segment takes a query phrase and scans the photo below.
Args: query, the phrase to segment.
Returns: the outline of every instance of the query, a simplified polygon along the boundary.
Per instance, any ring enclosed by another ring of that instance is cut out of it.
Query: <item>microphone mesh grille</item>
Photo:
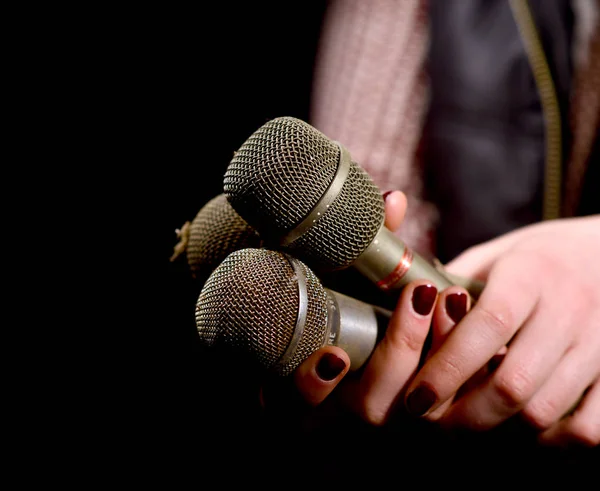
[[[307,277],[308,308],[303,334],[293,355],[284,366],[275,366],[286,351],[294,333],[299,309],[298,283],[294,270],[282,253],[268,250],[247,248],[231,253],[213,272],[206,282],[197,301],[195,315],[196,325],[201,341],[209,347],[218,346],[242,351],[249,354],[267,369],[273,369],[283,376],[289,374],[305,359],[324,344],[327,321],[327,293],[314,273],[304,263],[300,264]]]
[[[253,133],[241,146],[230,163],[224,177],[224,190],[231,204],[241,216],[261,233],[266,232],[277,236],[291,229],[306,217],[324,193],[333,179],[339,159],[339,149],[337,145],[308,124],[298,119],[287,117],[283,117],[269,121]],[[262,224],[267,224],[268,230],[263,230]]]
[[[186,249],[187,261],[193,276],[204,281],[210,274],[230,253],[243,248],[259,248],[262,242],[257,232],[232,208],[224,194],[220,194],[207,202],[197,214],[190,226],[190,235]]]
[[[283,236],[307,217],[326,191],[336,172],[340,154],[338,145],[312,126],[296,118],[282,117],[268,122],[256,131],[240,148],[229,165],[224,178],[224,190],[232,206],[246,221],[254,226],[263,237],[275,238]],[[354,162],[350,162],[349,174],[338,196],[328,209],[312,227],[286,248],[293,254],[305,261],[313,268],[323,271],[342,269],[354,262],[369,245],[384,222],[384,203],[381,192],[366,172]]]
[[[337,198],[331,205],[325,214],[309,229],[287,247],[289,252],[305,261],[317,270],[330,271],[344,268],[352,264],[369,245],[382,225],[384,218],[384,202],[380,191],[365,171],[354,163],[351,163],[349,174]]]

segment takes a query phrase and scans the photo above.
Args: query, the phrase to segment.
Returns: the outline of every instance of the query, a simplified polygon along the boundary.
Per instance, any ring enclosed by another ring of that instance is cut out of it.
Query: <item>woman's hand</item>
[[[377,345],[366,365],[358,374],[348,374],[349,356],[339,347],[327,346],[318,350],[305,360],[295,371],[291,381],[272,380],[263,387],[262,402],[267,409],[274,408],[277,413],[290,415],[290,411],[299,407],[316,408],[335,399],[335,404],[340,403],[370,424],[379,426],[387,422],[392,414],[402,411],[402,401],[407,385],[414,376],[424,353],[426,339],[433,324],[432,348],[437,348],[448,334],[458,319],[466,313],[469,306],[466,291],[459,287],[452,287],[439,294],[435,286],[426,280],[418,280],[410,283],[403,289],[383,338]],[[406,197],[402,192],[396,191],[386,195],[386,226],[391,230],[396,230],[402,222],[406,208]],[[443,306],[434,312],[435,305],[440,302]]]
[[[446,266],[449,272],[461,276],[479,278],[487,283],[479,300],[421,369],[410,385],[405,402],[410,413],[438,421],[445,426],[483,430],[493,428],[517,413],[540,430],[540,441],[547,443],[577,442],[593,446],[600,443],[600,230],[600,216],[559,220],[529,226],[468,250]],[[454,396],[474,374],[482,370],[493,356],[506,346],[506,353],[495,371],[454,401]]]
[[[294,393],[312,409],[333,398],[373,425],[382,425],[405,406],[411,414],[440,422],[442,426],[484,430],[493,428],[517,414],[538,429],[543,443],[581,443],[596,446],[600,441],[600,261],[600,216],[584,218],[558,220],[529,226],[468,250],[445,267],[449,273],[465,278],[475,278],[487,283],[475,306],[464,288],[453,286],[439,293],[426,281],[411,282],[402,292],[387,331],[362,372],[357,376],[348,373],[349,359],[342,349],[329,346],[314,352],[296,371],[293,377]],[[397,191],[387,195],[386,203],[386,225],[391,231],[399,228],[406,210],[406,197]],[[425,343],[431,327],[431,348],[425,353]],[[427,360],[419,370],[419,363],[424,356]],[[493,371],[488,370],[492,363],[499,366]],[[271,391],[276,401],[278,390]]]

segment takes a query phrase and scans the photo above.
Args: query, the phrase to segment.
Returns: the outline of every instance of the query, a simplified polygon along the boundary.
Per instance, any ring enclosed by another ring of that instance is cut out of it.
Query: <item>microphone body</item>
[[[329,296],[328,303],[331,312],[330,317],[335,320],[328,323],[326,339],[326,344],[342,348],[348,355],[351,361],[350,370],[354,371],[361,368],[371,355],[377,343],[381,338],[387,327],[392,314],[389,310],[367,303],[329,289],[325,289]]]
[[[351,360],[350,371],[359,370],[369,358],[387,327],[392,312],[323,287],[311,269],[301,261],[280,251],[247,248],[233,252],[215,269],[206,282],[198,298],[195,315],[197,329],[202,343],[209,347],[219,347],[248,354],[266,370],[284,376],[289,374],[313,352],[326,345],[338,346],[345,350]]]
[[[440,290],[455,284],[444,272],[408,248],[406,244],[384,227],[385,209],[381,192],[366,172],[352,160],[348,151],[339,143],[331,140],[309,124],[295,118],[281,117],[268,122],[251,135],[235,154],[224,175],[224,191],[233,208],[274,248],[281,248],[298,257],[317,271],[325,272],[354,267],[382,291],[398,293],[407,283],[415,279],[429,279]]]

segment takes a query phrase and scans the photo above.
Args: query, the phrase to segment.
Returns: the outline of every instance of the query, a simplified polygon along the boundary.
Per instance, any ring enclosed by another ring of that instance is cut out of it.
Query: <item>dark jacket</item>
[[[527,11],[512,12],[508,1],[431,1],[431,45],[429,61],[431,75],[432,97],[423,146],[428,173],[430,199],[437,204],[441,217],[437,233],[438,257],[445,262],[468,247],[542,219],[600,212],[598,169],[600,157],[590,141],[585,156],[573,155],[574,132],[572,122],[575,117],[572,101],[577,92],[574,53],[575,15],[568,0],[521,2],[528,6],[534,23],[528,24]],[[553,199],[544,185],[552,180],[556,174],[557,197]],[[584,190],[574,188],[577,172],[584,177]],[[540,39],[540,50],[534,50],[532,36]],[[598,126],[598,120],[588,119],[586,124]],[[533,69],[547,64],[548,72]]]

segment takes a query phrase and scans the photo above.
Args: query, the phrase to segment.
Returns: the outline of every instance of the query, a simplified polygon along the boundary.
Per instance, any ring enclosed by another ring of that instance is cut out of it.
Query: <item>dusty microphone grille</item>
[[[195,316],[197,329],[201,340],[206,346],[223,346],[249,354],[267,369],[273,369],[282,375],[288,375],[307,357],[324,344],[327,319],[327,293],[314,273],[304,264],[300,263],[307,279],[308,306],[305,328],[301,339],[289,362],[282,366],[276,365],[286,351],[295,329],[299,306],[298,282],[293,268],[282,253],[269,250],[248,248],[231,253],[213,272],[204,285],[197,302]]]
[[[288,251],[305,261],[317,270],[329,271],[346,268],[355,261],[370,244],[380,228],[384,219],[384,202],[380,191],[365,171],[352,162],[349,174],[337,198],[322,217],[302,235],[288,246]]]
[[[241,146],[230,163],[224,177],[224,190],[234,208],[249,223],[261,233],[279,235],[291,229],[306,217],[324,193],[334,177],[340,154],[338,146],[313,127],[301,120],[289,117],[282,117],[269,121],[253,133]]]
[[[338,165],[339,146],[311,125],[295,118],[283,117],[272,120],[261,127],[244,143],[231,162],[225,174],[224,190],[235,210],[258,230],[263,237],[282,236],[307,217],[324,193],[332,180]],[[338,197],[314,225],[290,246],[289,250],[303,259],[313,268],[325,271],[346,268],[369,246],[384,221],[384,204],[381,192],[367,173],[355,163],[351,161],[349,174]]]
[[[194,277],[205,280],[210,274],[230,253],[243,248],[257,248],[261,246],[261,240],[257,232],[232,208],[224,194],[220,194],[209,201],[200,209],[191,224],[189,238],[186,249],[187,262]]]

